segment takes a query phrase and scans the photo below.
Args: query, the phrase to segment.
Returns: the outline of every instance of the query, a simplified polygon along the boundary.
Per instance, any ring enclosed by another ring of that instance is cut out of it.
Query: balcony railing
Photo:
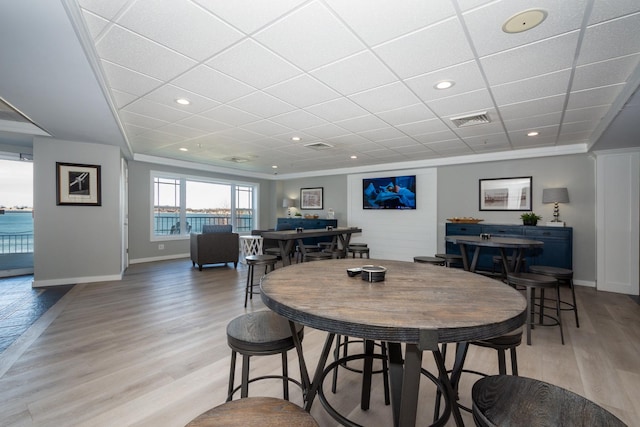
[[[187,214],[187,233],[192,232],[201,233],[203,225],[226,225],[231,223],[231,219],[230,215],[209,215]],[[180,228],[179,217],[172,215],[155,215],[155,235],[161,235],[180,234]],[[253,215],[236,215],[236,223],[233,228],[234,232],[243,233],[252,231]]]
[[[33,253],[33,234],[19,233],[21,234],[0,234],[0,254],[25,253]]]

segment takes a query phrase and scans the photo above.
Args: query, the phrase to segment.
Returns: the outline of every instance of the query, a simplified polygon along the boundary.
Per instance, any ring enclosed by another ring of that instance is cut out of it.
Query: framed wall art
[[[317,187],[313,188],[300,188],[300,209],[305,210],[323,210],[323,187]]]
[[[56,203],[58,205],[91,206],[101,206],[101,165],[90,165],[56,162],[56,186],[57,190]]]
[[[531,197],[532,191],[532,177],[527,177],[501,178],[479,180],[479,211],[532,211],[532,201]]]

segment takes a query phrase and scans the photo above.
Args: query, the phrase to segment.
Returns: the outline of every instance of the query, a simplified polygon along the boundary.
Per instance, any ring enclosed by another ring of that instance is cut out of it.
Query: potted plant
[[[542,217],[538,215],[533,212],[527,212],[520,215],[524,225],[536,226],[538,220],[542,219]]]

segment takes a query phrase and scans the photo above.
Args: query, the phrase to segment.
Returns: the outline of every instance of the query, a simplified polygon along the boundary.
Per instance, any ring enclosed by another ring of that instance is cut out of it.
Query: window
[[[257,185],[253,185],[214,181],[205,178],[191,177],[172,177],[165,173],[152,172],[153,194],[154,198],[152,232],[152,237],[169,236],[173,235],[180,236],[187,235],[192,232],[201,232],[204,224],[232,224],[234,232],[243,233],[250,232],[254,227],[256,213],[254,209]]]

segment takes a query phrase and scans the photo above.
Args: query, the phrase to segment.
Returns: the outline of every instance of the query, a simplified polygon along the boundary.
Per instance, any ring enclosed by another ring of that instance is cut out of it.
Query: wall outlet
[[[165,245],[163,244],[159,244],[158,247],[159,250],[163,250],[165,249]]]

